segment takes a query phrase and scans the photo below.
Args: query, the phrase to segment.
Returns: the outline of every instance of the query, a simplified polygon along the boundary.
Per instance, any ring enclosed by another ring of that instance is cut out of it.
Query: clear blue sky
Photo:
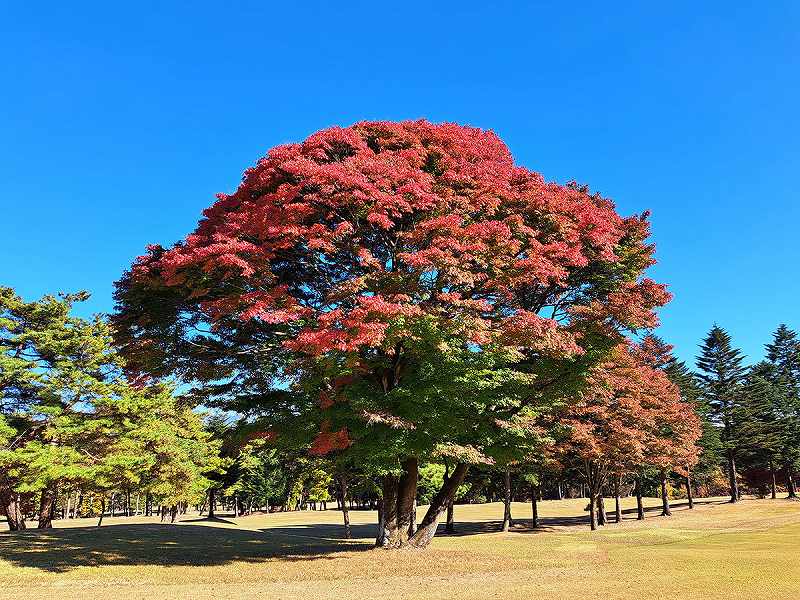
[[[243,170],[275,144],[299,140],[321,127],[364,120],[420,118],[464,123],[495,130],[509,145],[517,161],[557,181],[578,180],[615,199],[622,214],[651,208],[659,262],[652,275],[669,284],[676,299],[662,314],[661,334],[692,361],[699,341],[714,321],[727,328],[751,359],[759,358],[772,330],[782,321],[798,328],[798,176],[800,172],[800,4],[795,2],[637,3],[640,8],[612,9],[609,2],[581,3],[398,2],[394,3],[311,2],[59,3],[5,2],[0,8],[0,282],[32,298],[49,291],[87,289],[94,295],[86,312],[111,310],[112,283],[149,242],[170,243],[188,234],[216,191],[233,191]]]

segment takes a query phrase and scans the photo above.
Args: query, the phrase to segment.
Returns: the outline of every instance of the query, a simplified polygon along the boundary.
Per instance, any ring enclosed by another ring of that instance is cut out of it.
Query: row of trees
[[[795,332],[782,325],[774,332],[772,341],[766,345],[766,359],[749,367],[744,366],[742,352],[733,346],[730,335],[716,324],[704,339],[697,362],[697,374],[690,373],[682,366],[680,375],[685,393],[697,403],[699,412],[709,422],[702,443],[706,464],[724,462],[728,477],[731,502],[735,502],[741,498],[739,470],[745,469],[752,487],[762,491],[767,488],[771,497],[776,498],[778,473],[782,474],[790,499],[797,496],[794,476],[800,468],[800,344]]]

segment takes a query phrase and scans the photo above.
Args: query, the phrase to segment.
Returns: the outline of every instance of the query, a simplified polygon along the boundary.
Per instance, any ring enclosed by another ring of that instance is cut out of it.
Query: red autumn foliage
[[[577,186],[548,183],[538,174],[515,165],[506,146],[491,132],[455,125],[420,122],[369,122],[317,132],[304,142],[276,147],[245,173],[241,185],[232,195],[220,194],[193,233],[170,250],[155,247],[133,267],[132,277],[182,289],[212,325],[216,319],[231,318],[293,328],[282,344],[289,350],[313,355],[381,346],[391,323],[426,315],[445,321],[476,344],[496,338],[546,354],[567,355],[581,352],[569,322],[588,318],[609,328],[650,326],[656,321],[652,309],[669,300],[663,286],[636,277],[652,262],[646,217],[621,218],[610,201]],[[595,279],[590,265],[607,265],[606,280]],[[616,254],[623,243],[628,243],[626,259]],[[597,293],[581,295],[589,283]]]

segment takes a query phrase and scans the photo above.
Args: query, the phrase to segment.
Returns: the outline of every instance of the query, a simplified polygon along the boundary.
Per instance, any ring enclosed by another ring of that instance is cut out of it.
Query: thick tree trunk
[[[661,488],[662,510],[662,516],[671,516],[671,509],[667,492],[667,476],[666,471],[661,471]]]
[[[621,476],[618,475],[614,481],[615,507],[615,522],[618,524],[622,522],[622,515],[620,495]]]
[[[55,485],[45,488],[42,492],[39,509],[39,518],[37,528],[40,529],[44,529],[51,528],[55,510],[57,498],[57,489]]]
[[[504,513],[502,525],[502,532],[508,532],[513,525],[513,522],[511,514],[511,477],[510,468],[506,467],[504,475]]]
[[[455,499],[451,498],[447,506],[446,518],[445,533],[455,533],[454,520],[454,500]]]
[[[590,528],[593,531],[597,529],[598,525],[597,512],[596,514],[597,497],[595,493],[591,488],[590,485],[589,496],[589,504]]]
[[[411,519],[410,519],[408,536],[411,537],[416,533],[417,523],[417,502],[415,497],[413,501],[411,515]]]
[[[351,532],[349,511],[348,504],[348,480],[346,475],[342,474],[339,476],[340,498],[341,508],[343,516],[344,532],[345,539],[351,539]]]
[[[728,468],[730,491],[731,498],[729,502],[733,503],[737,502],[740,498],[738,486],[736,466],[735,457],[733,451],[729,450],[727,454],[728,462]]]
[[[635,492],[637,504],[637,520],[644,520],[645,516],[643,504],[642,492],[641,477],[637,475],[635,483]]]
[[[538,528],[539,524],[538,509],[538,489],[536,486],[532,486],[531,491],[531,496],[532,518],[531,524],[532,528]]]
[[[378,546],[386,548],[399,548],[405,546],[409,541],[409,534],[417,488],[418,470],[418,459],[414,457],[409,457],[402,462],[403,472],[400,477],[390,475],[384,477],[383,490],[383,518],[376,542]]]
[[[788,495],[788,499],[793,499],[797,498],[796,488],[794,481],[794,475],[791,467],[787,465],[786,468],[786,475]]]
[[[20,508],[19,495],[9,488],[5,488],[0,491],[0,502],[7,517],[8,526],[10,531],[17,531],[26,529],[26,524]]]
[[[463,481],[468,468],[468,464],[458,463],[451,476],[447,478],[442,487],[432,500],[428,510],[420,523],[414,536],[408,540],[410,546],[417,548],[427,547],[435,534],[441,514],[446,511],[448,505],[454,498],[458,488]]]

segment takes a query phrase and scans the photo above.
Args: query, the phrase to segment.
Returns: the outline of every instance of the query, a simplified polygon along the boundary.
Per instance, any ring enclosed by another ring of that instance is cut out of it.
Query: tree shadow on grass
[[[343,552],[364,551],[373,549],[376,524],[355,524],[351,526],[353,540],[345,540],[343,526],[334,524],[280,525],[259,530],[251,530],[225,526],[215,527],[210,523],[236,524],[221,518],[211,520],[204,518],[187,520],[177,524],[160,523],[110,524],[100,527],[73,527],[0,533],[0,557],[16,566],[25,566],[58,573],[85,566],[139,565],[168,566],[215,566],[235,562],[261,563],[273,560],[288,561],[333,560],[343,558]],[[520,519],[512,531],[522,533],[542,533],[553,530],[588,529],[588,514],[552,517],[541,515],[539,528],[530,529],[530,519]],[[502,521],[492,520],[455,522],[455,533],[446,533],[442,522],[436,535],[443,536],[463,536],[500,532]],[[647,518],[655,518],[661,511],[660,506],[646,507]],[[625,522],[634,520],[636,509],[624,509]],[[672,508],[684,510],[686,502],[675,502]],[[695,504],[720,504],[725,502],[701,500]]]
[[[531,528],[531,518],[514,519],[515,524],[510,532],[533,534],[567,530],[571,528],[584,529],[589,529],[589,516],[588,510],[579,515],[559,516],[554,517],[540,516],[538,528]],[[466,536],[484,533],[499,533],[502,528],[502,519],[493,520],[464,522],[456,520],[454,532],[446,533],[443,526],[441,523],[436,536]],[[656,518],[661,515],[662,506],[645,506],[644,511],[646,519]],[[623,522],[636,522],[637,508],[627,508],[622,510],[623,516]],[[688,501],[671,501],[671,508],[676,511],[688,510]],[[709,500],[694,500],[695,506],[725,504],[725,501]],[[613,499],[611,505],[606,498],[606,506],[610,524],[614,525]]]
[[[0,557],[16,566],[31,567],[51,572],[65,572],[75,568],[118,565],[191,566],[215,566],[237,561],[256,563],[272,560],[290,561],[336,559],[339,552],[362,551],[372,548],[373,544],[360,540],[350,541],[329,535],[324,526],[310,525],[302,537],[292,530],[297,528],[274,528],[263,532],[248,530],[187,524],[178,525],[154,523],[150,524],[116,524],[100,527],[74,527],[59,529],[37,530],[0,534]]]

